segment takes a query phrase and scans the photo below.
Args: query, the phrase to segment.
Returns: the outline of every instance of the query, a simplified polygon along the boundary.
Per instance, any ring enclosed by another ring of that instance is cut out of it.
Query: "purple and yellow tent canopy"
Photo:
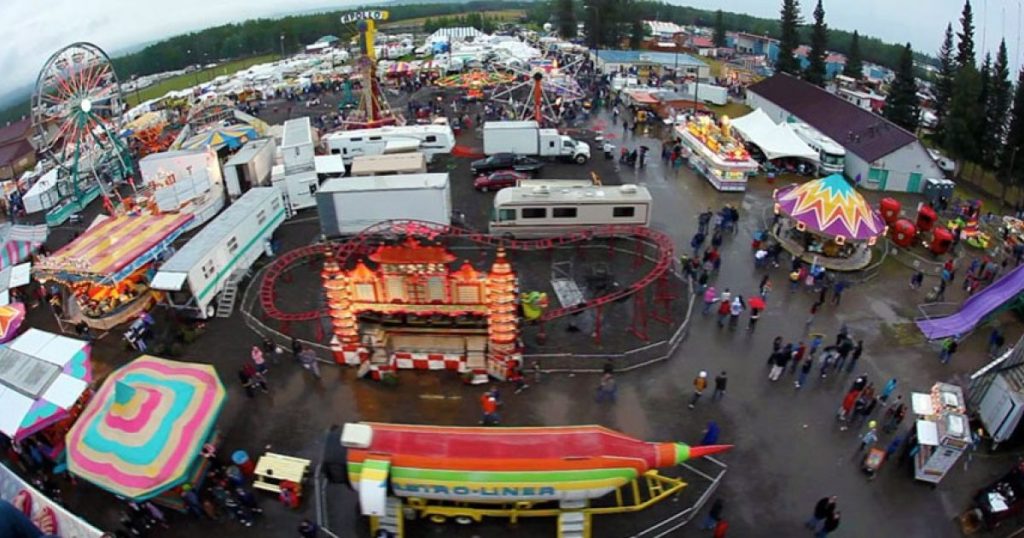
[[[67,435],[68,465],[70,472],[118,495],[137,501],[149,499],[186,481],[204,444],[210,436],[225,398],[225,390],[212,365],[172,361],[150,356],[142,356],[111,374]]]
[[[799,185],[794,184],[777,190],[774,195],[777,212],[787,215],[808,230],[827,236],[844,240],[865,241],[879,236],[885,233],[885,224],[880,214],[838,173]]]

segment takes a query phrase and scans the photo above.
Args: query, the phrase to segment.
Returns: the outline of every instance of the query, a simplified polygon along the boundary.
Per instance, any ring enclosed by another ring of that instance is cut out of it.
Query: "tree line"
[[[939,71],[935,81],[935,99],[934,106],[938,120],[934,140],[958,162],[957,175],[964,171],[964,164],[993,171],[1003,188],[1003,199],[1008,187],[1021,184],[1024,176],[1024,157],[1020,152],[1024,146],[1024,69],[1019,73],[1016,89],[1012,83],[1005,39],[1001,40],[994,57],[986,51],[979,65],[976,50],[972,3],[968,0],[964,4],[959,22],[959,31],[954,32],[953,24],[947,25],[943,42],[938,54]]]
[[[726,28],[730,31],[744,32],[782,39],[782,25],[779,19],[766,19],[744,14],[700,9],[650,0],[552,0],[536,3],[528,11],[529,20],[539,24],[550,22],[556,24],[563,36],[573,36],[565,32],[570,24],[562,25],[561,20],[581,21],[586,28],[595,25],[600,35],[596,39],[603,46],[615,46],[627,39],[633,41],[642,36],[642,29],[637,29],[638,21],[659,20],[711,28]],[[849,55],[855,49],[861,59],[894,69],[898,67],[904,52],[904,45],[888,44],[877,38],[862,36],[853,32],[829,28],[828,33],[829,50]],[[813,27],[798,25],[796,44],[812,42]],[[912,50],[912,62],[936,64],[935,58]],[[570,25],[575,28],[575,21]]]

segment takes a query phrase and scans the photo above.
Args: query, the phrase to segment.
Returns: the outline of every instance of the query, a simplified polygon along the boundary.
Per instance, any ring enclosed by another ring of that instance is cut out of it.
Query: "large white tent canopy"
[[[748,142],[759,147],[769,160],[781,158],[798,158],[818,163],[820,159],[818,152],[811,148],[791,130],[781,125],[776,124],[762,109],[757,109],[752,112],[731,121],[732,128]]]

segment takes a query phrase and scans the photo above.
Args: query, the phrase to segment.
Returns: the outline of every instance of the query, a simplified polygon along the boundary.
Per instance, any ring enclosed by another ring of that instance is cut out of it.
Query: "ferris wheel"
[[[492,92],[490,100],[510,108],[516,119],[532,119],[549,122],[556,125],[560,123],[567,104],[584,100],[584,92],[576,81],[574,74],[581,62],[577,60],[558,67],[557,62],[542,62],[537,65],[522,66],[514,65],[503,66],[499,68],[516,76],[513,81],[499,86]]]
[[[32,115],[34,127],[41,140],[40,150],[47,155],[66,172],[71,186],[62,194],[75,196],[76,202],[95,182],[110,204],[106,180],[124,179],[132,174],[129,152],[119,137],[121,117],[125,105],[117,76],[108,56],[102,49],[90,43],[78,42],[60,49],[48,59],[38,76],[32,100]]]

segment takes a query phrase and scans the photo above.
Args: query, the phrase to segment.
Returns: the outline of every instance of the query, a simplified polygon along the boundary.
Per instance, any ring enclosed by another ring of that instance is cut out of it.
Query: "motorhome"
[[[843,172],[845,168],[845,149],[833,140],[807,124],[796,122],[798,123],[785,123],[794,133],[810,147],[819,153],[820,161],[819,171],[824,175]]]
[[[379,176],[405,174],[421,174],[427,172],[426,155],[417,152],[392,155],[382,155],[360,156],[353,158],[350,173],[350,177]]]
[[[350,164],[353,157],[367,155],[376,155],[392,153],[422,152],[429,160],[433,154],[449,154],[455,145],[455,136],[450,126],[433,124],[429,125],[386,127],[335,132],[324,136],[324,145],[329,153],[342,155],[346,165]]]
[[[504,236],[523,237],[563,234],[604,225],[622,224],[641,226],[649,225],[653,198],[646,187],[630,184],[617,186],[581,186],[565,187],[546,185],[507,188],[498,191],[494,199],[492,219],[489,227],[490,233]]]
[[[249,190],[191,239],[176,253],[160,267],[151,283],[152,288],[168,292],[166,301],[173,308],[186,311],[203,320],[217,314],[216,298],[233,279],[236,283],[265,251],[274,232],[285,219],[285,209],[279,189],[271,187],[257,187]]]

